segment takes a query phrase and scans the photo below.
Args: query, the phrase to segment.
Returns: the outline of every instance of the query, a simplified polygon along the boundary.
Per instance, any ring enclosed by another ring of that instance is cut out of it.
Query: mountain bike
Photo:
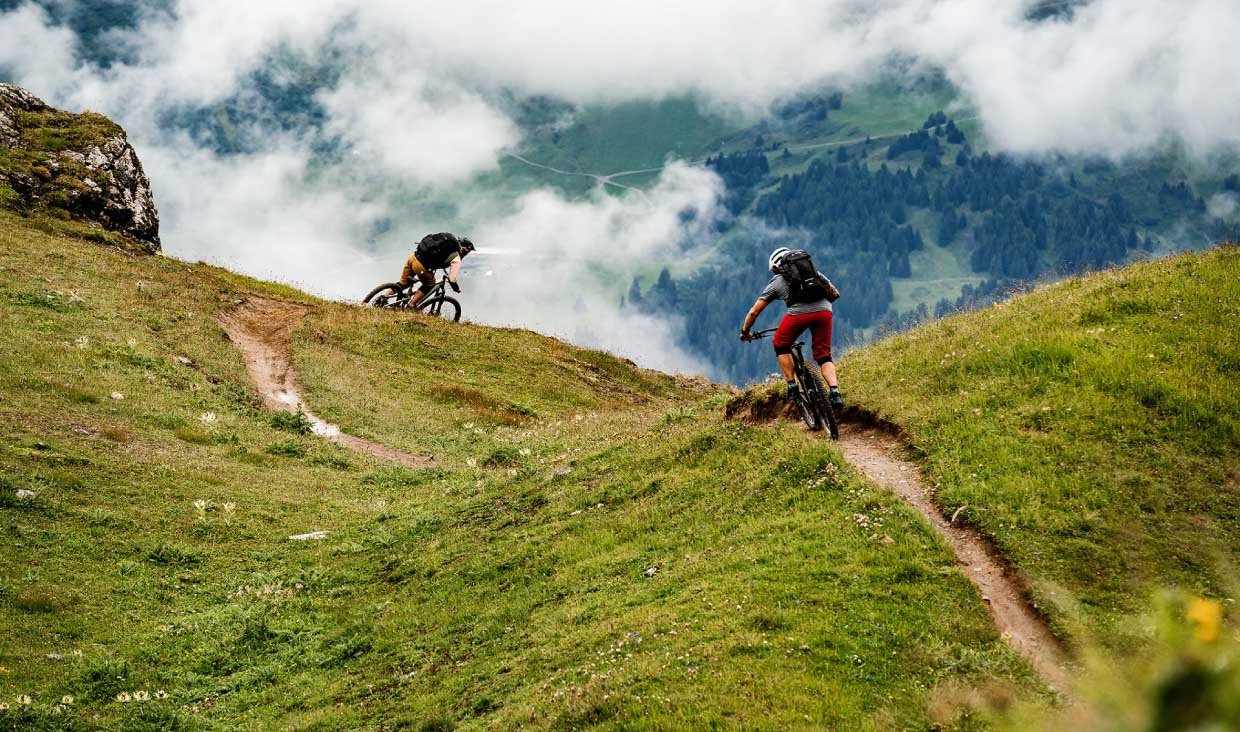
[[[421,312],[455,322],[460,320],[461,312],[460,302],[446,293],[448,269],[441,269],[442,275],[436,283],[412,309],[416,312]],[[395,309],[409,309],[409,303],[421,283],[416,281],[405,288],[397,282],[385,283],[375,287],[361,302],[372,307]]]
[[[831,439],[838,440],[839,435],[837,417],[829,399],[829,391],[820,369],[816,365],[812,367],[807,364],[802,351],[805,345],[804,341],[798,340],[792,346],[791,354],[794,361],[794,375],[800,391],[795,402],[803,420],[810,430],[818,431],[826,427]],[[773,328],[752,334],[754,341],[771,336],[777,329]]]

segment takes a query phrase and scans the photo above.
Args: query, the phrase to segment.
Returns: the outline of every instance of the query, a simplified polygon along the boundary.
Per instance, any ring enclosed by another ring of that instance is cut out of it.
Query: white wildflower
[[[3,702],[0,702],[0,711],[4,711],[9,709],[10,708],[8,704]]]
[[[532,452],[530,448],[521,448],[518,453],[523,456],[529,456]]]
[[[20,705],[28,705],[32,704],[32,696],[28,695],[23,694],[23,695],[18,696],[16,701]]]
[[[477,460],[473,458],[468,458],[466,461],[467,466],[472,467],[476,467],[477,463]]]
[[[128,703],[131,699],[131,695],[127,692],[119,692],[116,696],[116,701],[123,703]]]
[[[78,349],[84,350],[89,347],[89,338],[86,336],[80,336],[75,340],[75,344]]]
[[[161,700],[167,699],[169,695],[166,691],[162,690],[157,690],[154,695],[156,699]]]
[[[236,504],[233,502],[225,502],[222,507],[225,512],[230,514],[234,512],[236,508]]]
[[[65,705],[72,705],[74,702],[74,697],[70,695],[66,695],[62,697],[61,703]]]
[[[110,398],[117,401],[122,400],[125,398],[123,393],[115,391],[110,394]]]
[[[474,423],[470,422],[468,422],[463,425],[464,429],[472,429],[475,427]]]
[[[150,699],[150,696],[148,692],[144,690],[137,690],[133,696],[134,700],[140,702],[144,702]]]
[[[209,424],[213,423],[217,421],[217,415],[213,412],[204,412],[198,419],[201,422],[205,424]]]
[[[135,338],[129,337],[126,342],[131,349],[136,347],[138,343]]]

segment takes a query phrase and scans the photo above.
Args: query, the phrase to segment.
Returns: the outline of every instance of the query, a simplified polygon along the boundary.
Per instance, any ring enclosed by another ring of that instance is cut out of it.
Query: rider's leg
[[[795,366],[792,354],[779,354],[777,357],[780,368],[787,382],[793,382],[795,379]]]
[[[838,380],[835,365],[832,361],[828,361],[821,364],[821,369],[824,379],[829,387],[838,388]]]
[[[791,350],[794,343],[809,323],[803,322],[803,316],[785,315],[779,324],[772,340],[772,344],[774,349],[790,393],[795,393],[797,386],[795,380],[795,366]]]
[[[842,408],[844,404],[838,389],[838,382],[835,365],[832,360],[831,343],[833,315],[829,310],[813,314],[814,321],[811,327],[811,333],[813,340],[813,354],[821,370],[823,377],[829,388],[829,398],[835,408]]]
[[[416,290],[411,298],[407,307],[411,309],[415,307],[425,295],[435,284],[435,276],[433,272],[421,268],[421,271],[417,273],[417,277],[422,285]]]

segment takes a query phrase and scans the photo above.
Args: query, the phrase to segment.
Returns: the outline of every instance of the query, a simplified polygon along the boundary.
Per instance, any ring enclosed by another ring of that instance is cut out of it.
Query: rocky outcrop
[[[83,220],[128,237],[152,253],[160,249],[158,216],[149,183],[137,154],[127,140],[124,130],[103,116],[93,113],[73,114],[52,108],[22,88],[0,83],[0,204],[28,212],[42,212],[56,217]]]

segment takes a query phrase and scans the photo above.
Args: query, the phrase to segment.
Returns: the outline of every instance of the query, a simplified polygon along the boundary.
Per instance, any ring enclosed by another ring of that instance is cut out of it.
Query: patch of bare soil
[[[978,589],[996,625],[1009,644],[1049,683],[1060,691],[1066,691],[1069,678],[1063,648],[1042,617],[1029,601],[1025,582],[988,541],[972,528],[955,524],[941,513],[931,498],[931,493],[921,477],[917,466],[901,457],[903,445],[898,439],[879,429],[853,423],[841,430],[839,445],[848,460],[870,479],[894,492],[921,513],[949,545],[964,573]]]
[[[299,305],[251,296],[219,319],[228,336],[244,356],[249,373],[258,387],[268,409],[290,411],[301,410],[311,422],[314,432],[346,448],[410,467],[427,467],[431,462],[429,458],[424,458],[344,433],[336,426],[316,417],[301,400],[297,389],[295,373],[292,367],[291,336],[309,308]]]

